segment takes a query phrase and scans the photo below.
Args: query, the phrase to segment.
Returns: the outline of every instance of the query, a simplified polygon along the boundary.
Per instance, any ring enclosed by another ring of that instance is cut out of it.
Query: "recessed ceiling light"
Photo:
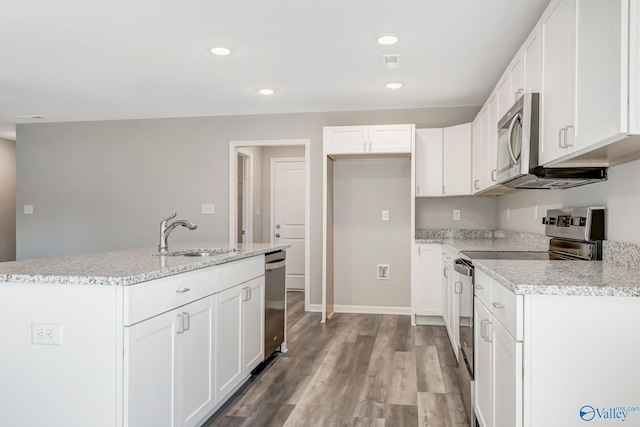
[[[42,115],[20,115],[15,117],[22,119],[28,119],[41,120],[46,119],[49,117]]]
[[[378,37],[377,42],[382,45],[392,45],[398,42],[398,37],[394,34],[383,34]]]
[[[230,48],[226,46],[219,45],[212,48],[211,49],[211,53],[212,53],[219,56],[225,56],[230,54],[231,53],[231,49]]]
[[[393,83],[389,83],[385,86],[389,89],[398,89],[402,87],[402,84],[400,83],[395,82]]]
[[[267,88],[263,88],[258,90],[258,93],[262,95],[271,95],[275,93],[275,90]]]

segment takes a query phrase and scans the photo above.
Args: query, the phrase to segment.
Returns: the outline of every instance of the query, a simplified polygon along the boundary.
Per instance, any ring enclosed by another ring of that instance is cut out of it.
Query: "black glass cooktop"
[[[548,252],[517,251],[462,251],[461,253],[471,259],[506,260],[567,260],[566,258],[562,258]]]

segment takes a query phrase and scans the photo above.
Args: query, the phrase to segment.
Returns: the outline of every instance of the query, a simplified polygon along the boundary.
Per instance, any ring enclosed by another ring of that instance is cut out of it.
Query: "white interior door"
[[[288,243],[292,246],[287,250],[287,289],[304,290],[305,286],[305,192],[306,172],[304,159],[273,159],[273,173],[272,192],[273,196],[272,219],[272,236],[271,241],[275,243]]]

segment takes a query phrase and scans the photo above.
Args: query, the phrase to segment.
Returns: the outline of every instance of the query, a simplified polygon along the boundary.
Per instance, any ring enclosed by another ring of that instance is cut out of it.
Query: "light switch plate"
[[[211,215],[215,214],[215,205],[213,204],[202,204],[201,207],[201,214],[206,215]]]
[[[33,213],[33,205],[24,205],[24,214],[27,215],[32,215]]]
[[[387,210],[383,210],[382,213],[382,220],[384,221],[388,221],[389,219],[389,211]]]
[[[459,221],[461,218],[461,211],[459,210],[453,210],[453,220]]]

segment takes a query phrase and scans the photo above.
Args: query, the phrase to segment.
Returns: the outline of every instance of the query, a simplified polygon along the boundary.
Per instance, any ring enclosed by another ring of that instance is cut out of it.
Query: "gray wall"
[[[449,198],[416,198],[416,229],[447,229],[451,228],[456,229],[495,229],[496,221],[496,198],[471,197],[453,197]],[[453,209],[461,210],[461,219],[457,221],[453,220]]]
[[[410,212],[411,183],[410,179],[411,169],[409,160],[393,160],[375,161],[334,161],[334,288],[336,305],[353,305],[399,307],[410,307],[411,287],[410,270],[411,249],[410,240],[412,234]],[[377,264],[389,264],[390,280],[377,280]],[[382,210],[389,210],[389,221],[382,221]]]
[[[0,139],[0,262],[16,260],[16,143],[10,140]]]
[[[168,242],[228,241],[228,159],[229,141],[287,139],[311,139],[311,302],[317,304],[321,299],[322,185],[322,126],[407,123],[415,123],[417,127],[442,127],[472,121],[479,107],[266,115],[120,121],[17,125],[17,205],[20,213],[24,204],[34,204],[34,215],[17,215],[17,258],[23,259],[140,247],[156,248],[159,221],[177,209],[180,218],[192,219],[199,227],[194,232],[179,228],[171,236]],[[216,203],[216,215],[200,215],[200,203]]]
[[[638,221],[640,210],[640,161],[635,161],[609,168],[608,181],[567,190],[520,190],[515,193],[499,197],[497,201],[497,227],[507,230],[538,233],[543,234],[545,229],[540,220],[548,208],[590,206],[603,206],[607,207],[606,218],[606,239],[640,244],[640,226]],[[539,213],[537,222],[533,220],[533,211],[538,204]],[[506,218],[509,210],[509,219]]]

